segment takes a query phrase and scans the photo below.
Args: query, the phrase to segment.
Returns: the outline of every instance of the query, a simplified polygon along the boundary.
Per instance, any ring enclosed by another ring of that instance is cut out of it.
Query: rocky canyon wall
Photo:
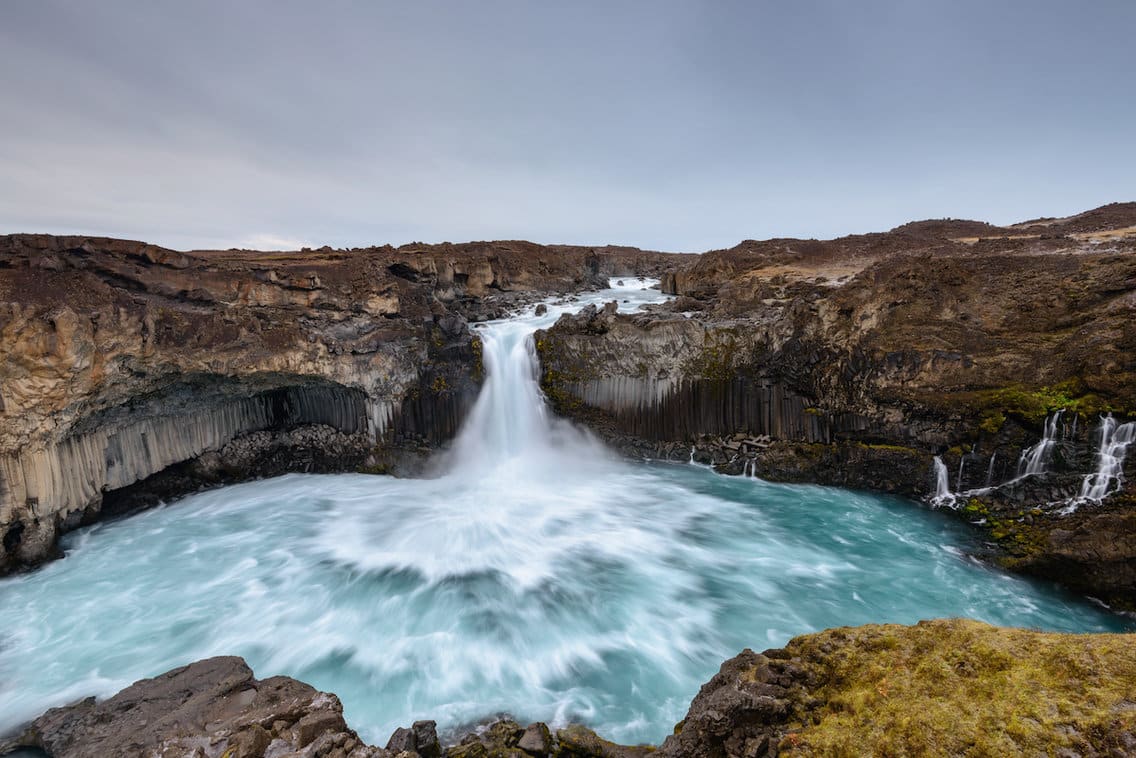
[[[14,235],[0,238],[0,571],[32,565],[52,553],[58,534],[99,517],[108,502],[119,508],[136,507],[207,484],[293,470],[397,470],[453,436],[476,396],[482,376],[479,345],[466,320],[493,317],[528,297],[599,287],[612,275],[657,273],[673,257],[623,248],[549,248],[522,242],[283,252],[229,250],[182,253],[138,242],[97,238]]]
[[[1094,212],[1036,229],[983,226],[976,237],[973,222],[922,222],[885,233],[832,240],[773,240],[705,254],[663,279],[674,300],[645,314],[619,314],[616,304],[564,319],[537,337],[544,390],[560,413],[588,423],[612,443],[636,455],[713,463],[720,471],[769,479],[862,487],[934,500],[940,486],[937,464],[945,468],[949,497],[935,501],[975,524],[997,545],[1003,562],[1124,605],[1136,605],[1136,510],[1132,509],[1136,454],[1125,458],[1123,480],[1114,481],[1104,502],[1075,503],[1086,477],[1098,469],[1103,425],[1136,418],[1136,203],[1094,217]],[[1062,431],[1038,472],[1024,476],[1023,453],[1036,445],[1059,410]]]

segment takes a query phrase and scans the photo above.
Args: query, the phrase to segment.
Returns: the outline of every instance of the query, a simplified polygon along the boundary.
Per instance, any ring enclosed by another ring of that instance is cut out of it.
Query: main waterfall
[[[622,461],[585,432],[551,416],[540,394],[530,333],[585,303],[618,300],[623,311],[662,296],[627,279],[627,285],[478,327],[487,378],[474,410],[432,478],[406,479],[367,475],[293,475],[200,493],[164,507],[71,533],[63,542],[67,557],[24,575],[0,579],[0,735],[54,705],[117,691],[131,682],[206,656],[243,655],[261,678],[284,673],[340,695],[348,722],[370,742],[384,744],[393,729],[423,718],[436,719],[444,733],[504,712],[526,721],[582,721],[614,741],[659,743],[670,732],[703,682],[740,649],[779,646],[795,635],[834,626],[963,615],[1007,625],[1078,631],[1126,629],[1126,620],[1035,584],[985,568],[967,558],[968,528],[900,499],[824,487],[778,485],[751,478],[718,476],[703,466]]]
[[[444,472],[451,476],[484,478],[502,476],[528,479],[567,474],[564,468],[598,465],[609,459],[601,445],[577,427],[553,417],[544,400],[538,384],[539,367],[531,335],[538,327],[550,325],[566,309],[562,306],[540,316],[530,315],[482,325],[477,330],[481,338],[486,380],[476,403],[454,443],[452,453],[441,460]]]

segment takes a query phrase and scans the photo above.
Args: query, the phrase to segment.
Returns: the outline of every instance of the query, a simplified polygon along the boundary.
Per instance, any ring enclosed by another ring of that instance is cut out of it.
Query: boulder
[[[231,756],[290,756],[304,749],[303,755],[375,758],[383,754],[363,744],[344,722],[341,703],[335,695],[317,691],[309,685],[284,676],[258,680],[243,659],[229,656],[203,660],[133,684],[105,701],[88,698],[70,706],[50,709],[7,745],[0,748],[36,747],[54,758],[156,757],[167,758],[186,755]]]

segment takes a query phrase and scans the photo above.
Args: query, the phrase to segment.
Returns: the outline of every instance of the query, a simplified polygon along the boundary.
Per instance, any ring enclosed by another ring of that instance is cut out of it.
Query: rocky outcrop
[[[510,720],[500,720],[465,735],[446,748],[439,741],[435,721],[423,720],[394,731],[384,748],[366,745],[344,722],[341,703],[335,695],[318,691],[303,682],[281,676],[258,681],[243,659],[236,657],[219,657],[200,661],[136,683],[103,702],[91,697],[72,705],[49,710],[14,737],[0,741],[0,755],[23,747],[40,748],[51,758],[183,758],[397,758],[602,758],[642,758],[655,748],[622,746],[606,741],[582,725],[570,725],[553,733],[543,722],[523,727]]]
[[[285,676],[257,680],[242,658],[220,657],[197,662],[136,683],[101,703],[90,697],[76,704],[47,711],[5,747],[37,747],[53,758],[103,758],[107,756],[161,758],[189,756],[241,758],[252,756],[271,758],[387,758],[395,754],[365,745],[343,720],[341,703],[335,695],[316,691],[313,687]]]
[[[240,658],[212,658],[137,683],[101,703],[92,698],[45,713],[14,739],[0,742],[0,753],[23,746],[42,748],[52,758],[198,756],[216,758],[614,758],[709,758],[847,754],[952,756],[962,754],[1124,756],[1136,752],[1136,708],[1130,687],[1136,676],[1132,634],[1057,634],[993,627],[979,622],[959,619],[921,622],[915,626],[879,625],[835,629],[794,638],[784,647],[758,653],[748,650],[725,662],[694,698],[686,716],[660,748],[612,744],[580,724],[553,730],[541,722],[523,727],[508,718],[484,725],[442,746],[433,721],[420,721],[394,732],[384,748],[365,745],[344,722],[338,698],[284,676],[258,681]]]
[[[575,291],[603,285],[608,274],[652,273],[678,258],[622,248],[550,248],[519,242],[266,253],[236,250],[183,253],[137,242],[96,238],[13,235],[0,238],[0,572],[33,565],[52,554],[59,534],[111,511],[141,506],[206,485],[287,471],[400,470],[452,437],[476,395],[481,378],[480,344],[467,328],[466,317],[486,317],[538,293]]]
[[[972,494],[951,504],[977,499],[986,513],[962,515],[986,531],[1012,567],[1054,578],[1113,603],[1136,607],[1136,533],[1126,519],[1103,519],[1093,507],[1066,507],[1096,463],[1102,413],[1121,421],[1136,418],[1136,227],[1101,230],[1103,223],[1136,222],[1136,205],[1130,204],[1023,229],[998,228],[973,222],[919,222],[885,233],[832,240],[770,240],[707,253],[663,280],[674,301],[643,314],[620,315],[614,305],[567,318],[537,336],[544,390],[559,412],[589,424],[615,445],[637,455],[712,463],[724,473],[751,473],[767,479],[861,487],[929,498],[936,493],[935,455],[947,466],[950,489],[960,493],[1013,482],[999,491]],[[1019,480],[1021,452],[1037,442],[1055,412],[1064,409],[1061,448],[1047,463],[1046,473]],[[1090,523],[1109,526],[1110,549],[1061,536],[1089,533]],[[1136,481],[1136,456],[1129,457],[1127,482]],[[1005,524],[1025,524],[1030,535],[1009,529]],[[1023,545],[1040,552],[1023,557]]]
[[[748,650],[727,662],[696,696],[687,715],[659,751],[662,756],[693,758],[829,755],[1054,755],[1121,756],[1136,752],[1136,704],[1132,703],[1130,683],[1136,672],[1131,635],[1068,635],[999,628],[968,620],[940,620],[909,627],[890,625],[835,629],[796,638],[784,647],[758,654]]]
[[[605,740],[590,729],[576,723],[553,732],[546,724],[538,722],[524,727],[512,720],[502,719],[468,734],[444,751],[446,758],[642,758],[655,752],[653,746],[624,746]]]

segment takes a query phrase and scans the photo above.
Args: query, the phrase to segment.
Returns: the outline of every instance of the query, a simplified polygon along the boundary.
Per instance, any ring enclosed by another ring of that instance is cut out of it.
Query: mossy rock
[[[1136,636],[1116,634],[1052,634],[995,627],[973,620],[924,621],[913,627],[890,625],[837,629],[794,639],[785,650],[803,660],[821,686],[809,693],[820,705],[810,710],[807,722],[792,729],[779,746],[783,755],[1050,755],[1066,753],[1120,755],[1136,741]]]

